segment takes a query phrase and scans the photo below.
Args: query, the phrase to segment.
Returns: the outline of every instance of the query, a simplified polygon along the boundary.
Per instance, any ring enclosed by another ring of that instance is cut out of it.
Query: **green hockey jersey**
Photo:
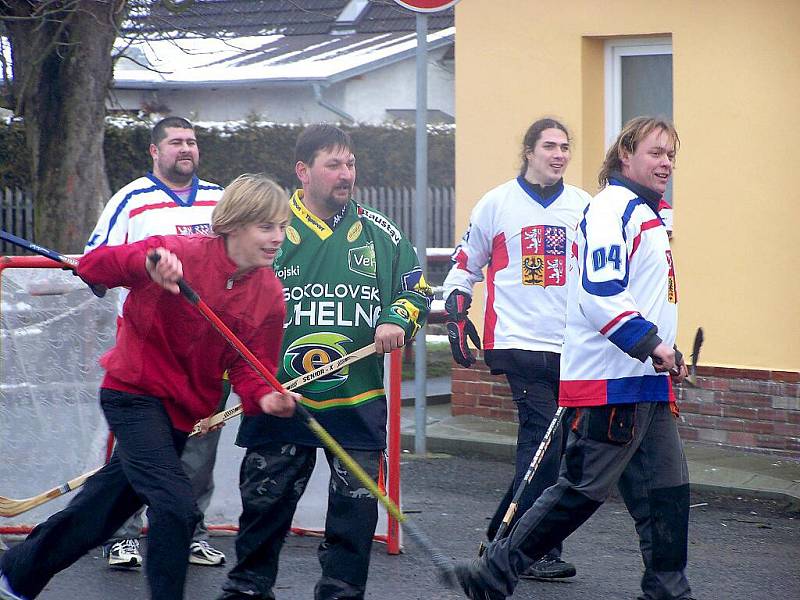
[[[362,207],[351,200],[343,217],[333,229],[305,208],[301,189],[291,197],[292,216],[284,242],[274,264],[275,272],[283,284],[287,313],[278,379],[286,382],[373,342],[376,326],[392,322],[404,328],[407,343],[425,321],[430,305],[431,291],[425,281],[413,247],[398,228],[381,213]],[[383,358],[373,355],[325,376],[297,390],[303,397],[302,403],[337,441],[346,449],[376,450],[386,448],[387,405],[383,385]],[[243,418],[237,439],[238,446],[254,447],[268,440],[314,446],[320,446],[318,439],[298,418],[284,419],[266,415]]]

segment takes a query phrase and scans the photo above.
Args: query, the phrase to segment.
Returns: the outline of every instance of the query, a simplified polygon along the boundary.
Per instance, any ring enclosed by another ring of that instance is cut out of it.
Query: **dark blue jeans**
[[[101,388],[100,401],[107,421],[117,440],[117,445],[109,463],[89,479],[67,507],[36,527],[24,542],[12,548],[3,555],[0,568],[7,576],[13,589],[27,598],[35,598],[55,574],[71,565],[90,549],[102,543],[145,502],[149,507],[148,558],[146,568],[152,598],[159,600],[181,600],[183,596],[191,535],[199,515],[193,498],[191,485],[181,466],[180,457],[188,435],[174,429],[160,399]]]
[[[487,530],[487,538],[493,539],[514,496],[526,473],[544,435],[557,410],[560,373],[560,354],[541,351],[509,350],[495,350],[492,356],[492,369],[499,367],[507,378],[518,413],[518,434],[515,463],[515,477],[492,518]],[[509,526],[509,530],[542,493],[557,481],[564,437],[562,427],[558,427],[548,449],[541,461],[533,479],[526,487],[521,497],[515,514]],[[560,557],[561,549],[560,542],[549,554]]]

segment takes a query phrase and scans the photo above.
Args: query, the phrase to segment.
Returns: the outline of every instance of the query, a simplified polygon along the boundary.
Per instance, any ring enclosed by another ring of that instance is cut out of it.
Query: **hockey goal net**
[[[38,257],[0,257],[0,455],[6,458],[0,462],[0,496],[19,499],[31,497],[103,464],[107,450],[108,430],[97,399],[102,372],[98,364],[99,357],[114,344],[117,291],[112,289],[103,299],[95,297],[82,281],[49,259]],[[243,450],[233,444],[239,421],[233,419],[223,430],[215,470],[215,491],[205,518],[211,530],[234,530],[241,508],[237,479]],[[296,513],[292,529],[297,533],[324,532],[329,470],[322,455]],[[390,408],[389,463],[387,489],[393,500],[399,504],[399,353],[393,358],[397,392]],[[74,491],[15,517],[0,518],[0,533],[23,533],[66,505]],[[387,542],[388,552],[397,553],[400,547],[399,527],[381,506],[376,539]],[[233,393],[227,405],[234,406],[239,400]]]

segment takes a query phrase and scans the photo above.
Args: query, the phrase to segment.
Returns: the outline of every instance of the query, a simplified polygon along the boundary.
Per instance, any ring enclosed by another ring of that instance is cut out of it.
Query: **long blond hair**
[[[621,173],[622,169],[621,155],[623,150],[633,154],[641,141],[653,131],[657,129],[664,131],[669,135],[677,152],[680,142],[676,129],[673,123],[665,118],[641,116],[629,120],[624,126],[616,140],[608,150],[598,176],[598,182],[601,188],[607,184],[611,173],[616,171]]]

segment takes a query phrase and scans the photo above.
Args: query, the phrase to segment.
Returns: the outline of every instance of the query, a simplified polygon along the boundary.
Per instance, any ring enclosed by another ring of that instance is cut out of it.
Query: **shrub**
[[[216,124],[200,123],[196,128],[201,154],[200,177],[224,185],[243,172],[264,172],[275,178],[281,185],[291,188],[297,186],[293,158],[294,143],[303,126],[246,121]],[[357,184],[364,186],[400,186],[413,187],[415,183],[415,128],[395,125],[377,126],[343,126],[353,136],[358,170]],[[109,117],[107,121],[104,151],[108,178],[112,192],[151,169],[152,163],[148,153],[150,121],[126,117]],[[18,119],[0,125],[0,186],[30,188],[30,168],[25,145],[24,126]],[[428,136],[429,158],[428,170],[429,186],[454,186],[454,128],[450,126],[429,127]]]

